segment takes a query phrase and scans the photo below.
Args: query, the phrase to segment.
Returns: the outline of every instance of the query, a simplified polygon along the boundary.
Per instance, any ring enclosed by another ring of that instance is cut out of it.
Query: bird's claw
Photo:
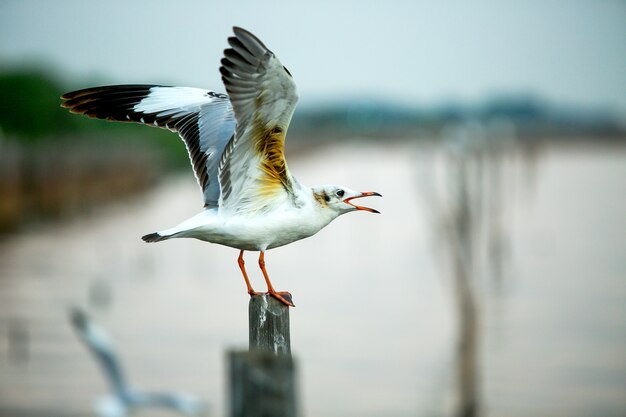
[[[294,303],[293,305],[292,297],[291,293],[285,291],[279,292],[273,292],[269,291],[268,294],[269,294],[286,305],[290,307],[295,307]]]
[[[261,295],[267,294],[273,297],[289,307],[296,307],[293,303],[292,297],[291,293],[284,291],[279,292],[275,291],[260,292],[251,290],[248,293],[251,297]]]

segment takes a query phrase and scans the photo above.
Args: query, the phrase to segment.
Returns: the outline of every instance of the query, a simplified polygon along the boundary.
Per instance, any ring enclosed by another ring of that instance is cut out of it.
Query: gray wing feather
[[[239,212],[263,210],[271,206],[270,201],[293,200],[293,179],[289,173],[284,156],[284,145],[285,135],[298,99],[295,83],[287,70],[275,55],[253,34],[239,27],[233,28],[235,36],[228,38],[229,48],[224,51],[224,57],[221,61],[220,73],[234,110],[237,124],[236,133],[225,148],[220,161],[219,176],[222,188],[220,208],[231,209]]]

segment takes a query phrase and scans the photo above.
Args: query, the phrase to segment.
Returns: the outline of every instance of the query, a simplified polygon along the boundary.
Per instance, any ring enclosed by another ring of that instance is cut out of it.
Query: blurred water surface
[[[93,416],[93,400],[108,390],[98,367],[71,331],[67,316],[68,306],[83,305],[112,334],[131,381],[143,388],[194,392],[211,403],[211,415],[225,415],[225,349],[247,346],[247,300],[244,284],[236,264],[237,250],[187,239],[147,245],[138,237],[176,224],[201,208],[200,192],[190,174],[165,180],[157,188],[136,197],[63,222],[33,226],[0,242],[0,416]],[[441,151],[438,147],[399,143],[377,144],[358,142],[327,146],[289,159],[292,172],[305,184],[339,183],[358,190],[380,192],[385,196],[367,203],[384,213],[379,216],[359,212],[343,216],[312,238],[267,253],[267,268],[277,289],[292,291],[297,308],[291,311],[292,349],[298,360],[300,403],[303,416],[407,416],[450,415],[454,413],[456,331],[452,284],[437,252],[438,228],[434,227],[433,202],[424,188],[436,181],[435,168]],[[490,416],[556,416],[623,415],[626,405],[626,262],[626,150],[619,147],[550,145],[513,155],[504,162],[507,249],[506,265],[498,281],[476,276],[480,304],[479,391],[482,414]],[[247,253],[248,268],[257,289],[263,288],[254,253]]]

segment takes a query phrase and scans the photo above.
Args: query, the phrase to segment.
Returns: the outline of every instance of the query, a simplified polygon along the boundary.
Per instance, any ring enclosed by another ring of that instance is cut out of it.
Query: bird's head
[[[336,185],[326,185],[313,188],[313,195],[316,201],[322,209],[329,209],[338,216],[353,211],[360,210],[380,214],[380,212],[372,208],[361,206],[354,204],[353,200],[364,197],[375,196],[381,197],[381,194],[374,192],[358,192],[342,186]]]

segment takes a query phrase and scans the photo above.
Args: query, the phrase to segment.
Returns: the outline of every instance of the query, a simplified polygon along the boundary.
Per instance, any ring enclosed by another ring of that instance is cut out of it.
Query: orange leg
[[[288,292],[279,292],[275,291],[270,281],[269,277],[265,268],[264,253],[262,250],[259,257],[259,264],[267,285],[268,293],[269,294],[288,306],[295,307],[292,301],[292,295]]]
[[[247,287],[248,293],[248,294],[253,295],[262,294],[254,291],[251,285],[246,272],[245,267],[245,263],[243,258],[243,254],[244,252],[242,249],[238,258],[238,264],[240,268],[244,278]]]

